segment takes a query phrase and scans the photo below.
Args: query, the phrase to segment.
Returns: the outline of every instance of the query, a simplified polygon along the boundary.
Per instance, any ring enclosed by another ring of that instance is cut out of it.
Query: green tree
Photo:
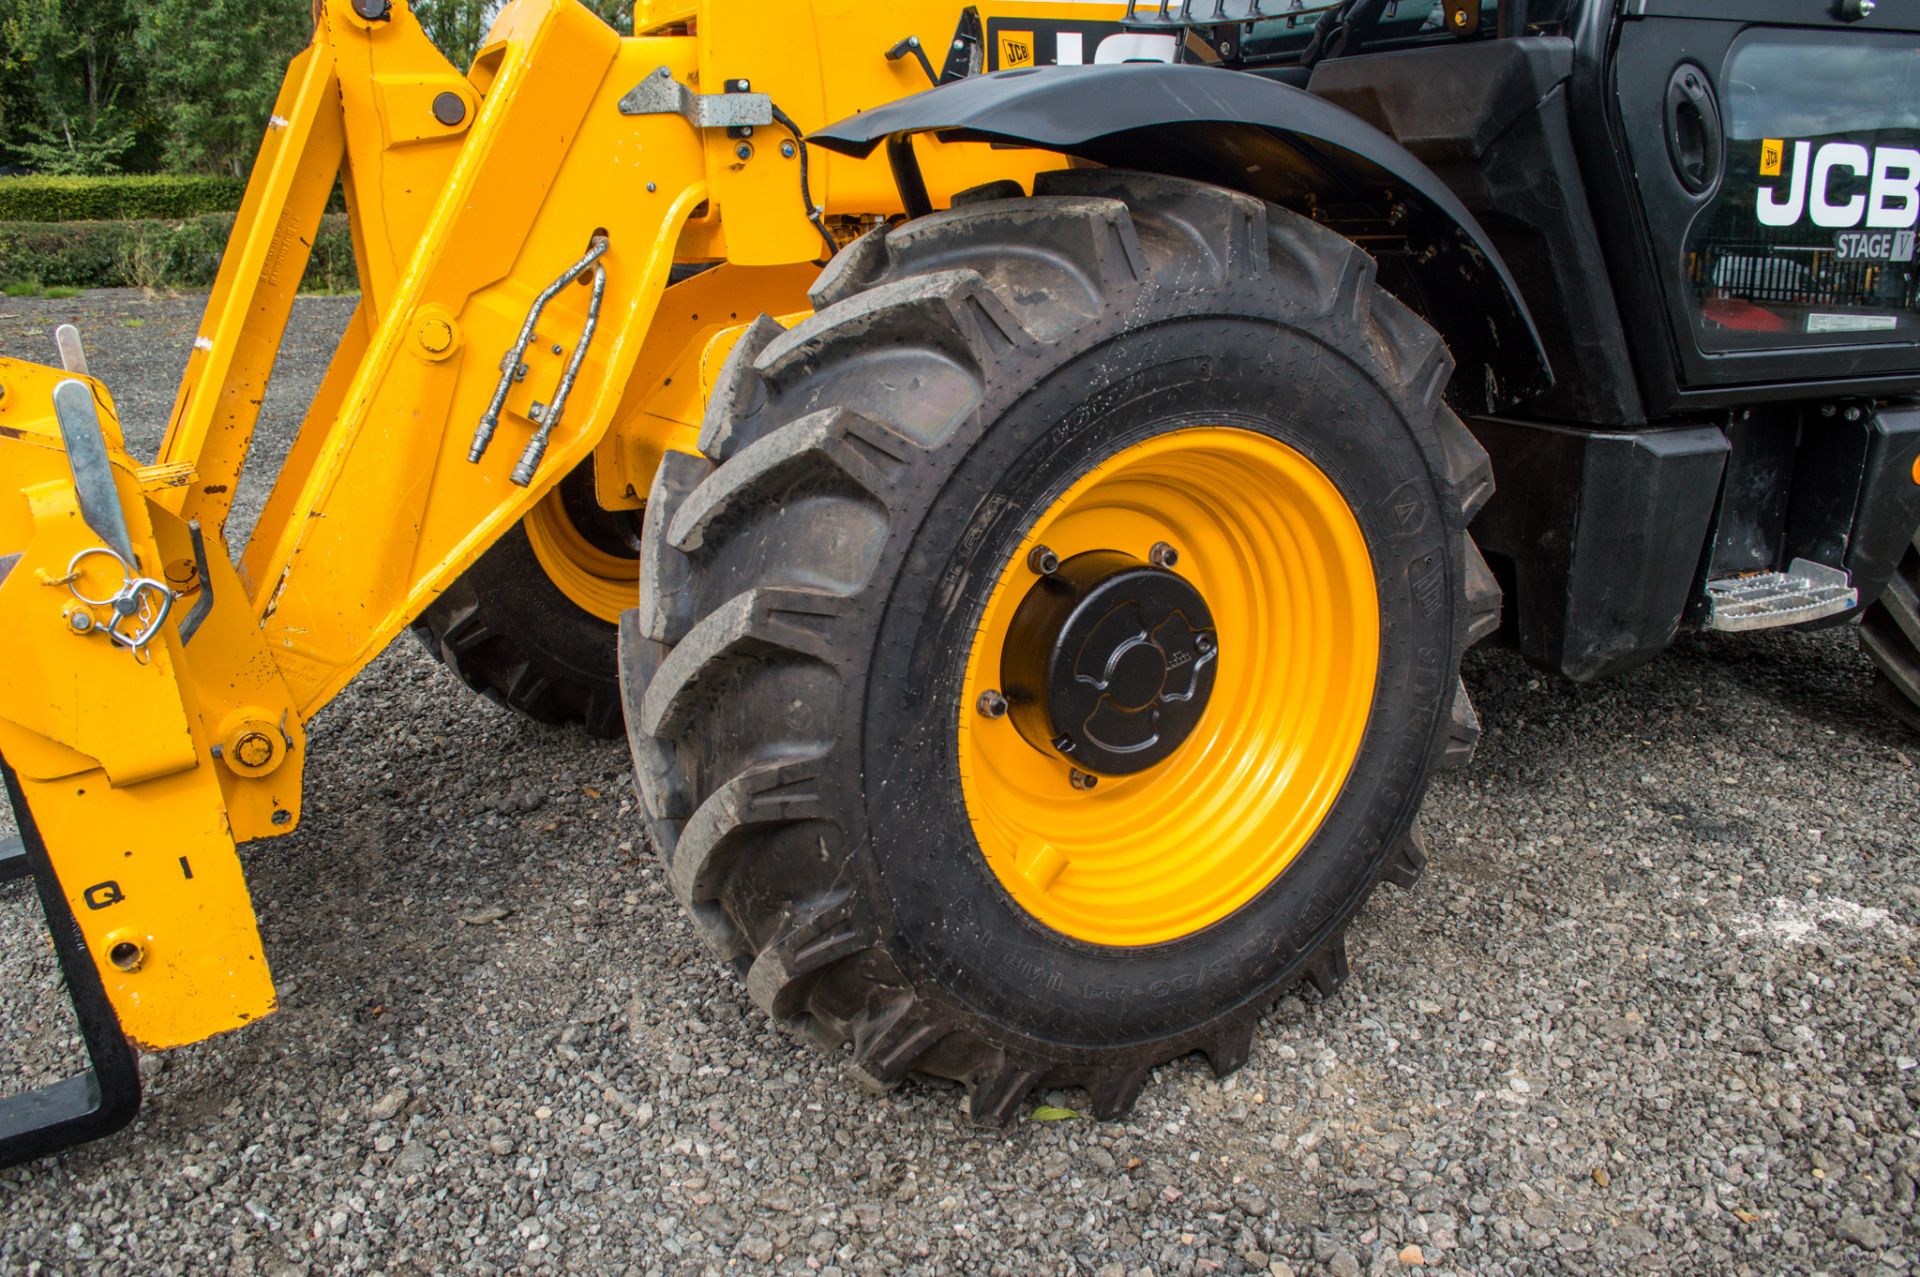
[[[313,18],[308,4],[286,0],[142,0],[136,44],[148,68],[149,92],[165,137],[164,167],[172,171],[247,174],[288,62],[310,40]]]
[[[470,66],[500,6],[497,0],[418,0],[411,7],[424,32],[455,66],[463,71]]]
[[[633,0],[581,0],[586,6],[622,36],[631,36],[635,4]]]
[[[456,67],[464,71],[469,67],[501,6],[500,0],[415,0],[411,7],[426,34]],[[582,0],[583,4],[622,35],[631,35],[634,0]]]
[[[61,174],[114,172],[138,140],[139,122],[129,104],[140,101],[143,71],[131,38],[138,21],[134,0],[0,0],[0,135],[7,149],[37,170]]]

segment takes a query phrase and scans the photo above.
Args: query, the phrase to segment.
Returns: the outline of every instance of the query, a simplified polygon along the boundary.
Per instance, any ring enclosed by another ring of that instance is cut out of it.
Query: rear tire
[[[1486,456],[1441,400],[1452,367],[1439,338],[1375,284],[1373,260],[1328,229],[1246,197],[1194,183],[1102,170],[1043,175],[1032,199],[982,199],[865,237],[835,259],[814,289],[817,315],[790,332],[763,317],[741,339],[716,385],[697,456],[670,454],[655,481],[643,535],[641,608],[622,619],[623,688],[644,813],[674,892],[762,1009],[825,1046],[850,1043],[856,1073],[883,1088],[917,1072],[961,1082],[975,1118],[1007,1122],[1034,1085],[1084,1086],[1099,1116],[1126,1112],[1153,1066],[1198,1049],[1221,1074],[1245,1062],[1261,1012],[1303,978],[1330,995],[1346,977],[1345,925],[1381,877],[1411,886],[1426,858],[1412,823],[1431,768],[1465,763],[1479,729],[1457,671],[1463,650],[1498,624],[1499,591],[1465,528],[1493,488]],[[1083,477],[1134,447],[1205,428],[1245,433],[1307,458],[1352,510],[1377,582],[1379,661],[1349,772],[1297,855],[1251,898],[1167,940],[1109,945],[1066,933],[1020,906],[976,839],[959,762],[968,660],[996,582],[1026,558],[1030,529]]]
[[[620,587],[621,565],[637,581],[637,546],[623,546],[619,522],[631,516],[599,510],[593,502],[591,464],[567,476],[536,512],[506,533],[423,612],[411,628],[431,656],[445,664],[467,688],[508,709],[541,723],[582,727],[591,736],[612,740],[622,732],[616,603],[637,596],[637,586]],[[555,566],[544,560],[565,551],[537,549],[527,524],[537,519],[569,519],[568,508],[592,528],[596,542],[604,543],[598,570],[612,578],[588,582],[581,596],[596,602],[601,611],[591,611],[556,581]]]
[[[1865,611],[1860,629],[1861,644],[1879,669],[1876,698],[1915,731],[1920,731],[1920,534],[1916,534],[1914,544],[1908,549],[1883,595]]]

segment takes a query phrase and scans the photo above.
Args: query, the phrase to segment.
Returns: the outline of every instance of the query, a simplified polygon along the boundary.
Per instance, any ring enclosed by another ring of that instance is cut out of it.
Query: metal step
[[[1842,613],[1858,605],[1858,594],[1847,571],[1802,559],[1794,559],[1786,572],[1765,572],[1718,579],[1708,583],[1708,628],[1723,631],[1744,631],[1799,624]]]

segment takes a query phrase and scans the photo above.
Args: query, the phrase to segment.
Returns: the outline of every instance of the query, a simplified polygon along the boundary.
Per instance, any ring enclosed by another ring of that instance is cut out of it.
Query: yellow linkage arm
[[[623,117],[617,101],[646,75],[694,76],[698,42],[686,37],[622,40],[573,0],[520,0],[506,8],[470,76],[448,67],[403,6],[369,21],[347,0],[327,0],[310,47],[290,67],[156,464],[144,467],[126,453],[105,388],[14,360],[0,362],[0,627],[9,637],[0,670],[0,748],[121,1030],[146,1048],[186,1044],[271,1012],[273,993],[234,844],[295,828],[307,747],[302,723],[601,440],[625,394],[660,300],[684,221],[708,198],[707,145],[677,114]],[[236,571],[223,535],[274,355],[335,175],[343,179],[364,289],[360,305]],[[496,436],[476,465],[468,452],[534,299],[599,240],[603,284],[557,289],[507,386]],[[70,380],[89,409],[78,436],[53,403]],[[102,524],[124,519],[126,554],[104,554]],[[568,368],[578,375],[564,414],[552,409]],[[89,436],[98,465],[68,447]],[[545,452],[528,449],[544,425]]]

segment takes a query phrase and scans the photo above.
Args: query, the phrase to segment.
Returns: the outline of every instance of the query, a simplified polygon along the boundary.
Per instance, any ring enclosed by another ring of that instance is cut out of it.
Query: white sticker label
[[[1897,316],[1890,315],[1842,314],[1814,313],[1807,316],[1807,332],[1812,333],[1834,333],[1894,330],[1898,324]]]
[[[1911,230],[1895,231],[1865,232],[1846,231],[1838,233],[1835,242],[1835,256],[1840,261],[1881,261],[1897,263],[1913,262],[1915,246],[1915,232]]]

